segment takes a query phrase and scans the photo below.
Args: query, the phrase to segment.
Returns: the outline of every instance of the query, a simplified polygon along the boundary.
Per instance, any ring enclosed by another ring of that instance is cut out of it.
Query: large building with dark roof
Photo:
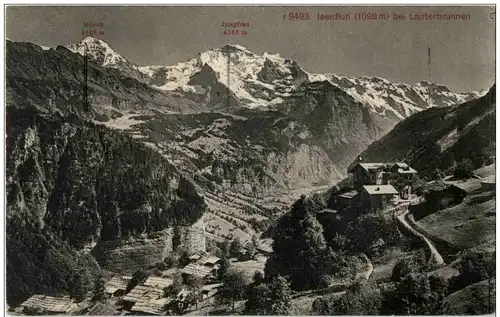
[[[373,211],[386,209],[390,205],[392,200],[396,198],[403,199],[409,199],[413,193],[413,184],[416,178],[417,171],[406,163],[402,162],[389,163],[379,162],[364,162],[360,156],[349,166],[347,171],[352,177],[352,188],[348,191],[342,193],[336,196],[337,205],[340,210],[347,209],[351,207],[358,207],[363,208],[368,211]]]
[[[367,162],[363,162],[362,158],[358,157],[356,161],[348,167],[348,173],[352,175],[354,190],[361,190],[363,185],[392,185],[398,192],[401,198],[408,199],[413,192],[413,184],[418,172],[406,163],[402,162],[389,163]]]

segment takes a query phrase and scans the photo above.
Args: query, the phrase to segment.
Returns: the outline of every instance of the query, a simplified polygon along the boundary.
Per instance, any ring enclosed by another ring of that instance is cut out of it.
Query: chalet
[[[173,279],[165,277],[151,276],[146,279],[143,285],[147,287],[157,288],[162,290],[169,287],[174,283]]]
[[[216,269],[208,266],[201,265],[197,263],[191,263],[179,270],[182,275],[187,275],[191,276],[205,280],[210,280],[216,277]]]
[[[221,259],[215,256],[211,255],[207,255],[203,257],[196,263],[211,268],[217,269],[220,264],[221,260]]]
[[[189,256],[189,260],[192,262],[196,262],[202,258],[203,257],[205,257],[209,255],[210,254],[206,252],[201,250],[198,250]]]
[[[41,295],[34,295],[29,298],[20,305],[24,314],[32,315],[36,314],[49,315],[68,315],[77,308],[77,304],[68,296],[60,297],[56,297]]]
[[[413,183],[417,174],[417,171],[404,162],[388,163],[371,163],[363,162],[361,157],[358,157],[356,161],[348,167],[348,173],[352,174],[353,186],[355,190],[360,190],[363,185],[391,185],[396,188],[401,198],[408,200],[412,193]],[[355,196],[353,192],[342,194],[346,197],[340,197],[341,203],[351,204],[358,199],[351,199]]]
[[[109,297],[115,297],[122,296],[125,294],[127,287],[128,284],[132,278],[133,277],[127,276],[113,276],[109,281],[105,283],[105,294]]]
[[[352,207],[358,203],[359,199],[358,194],[360,193],[356,190],[351,191],[347,192],[341,194],[336,197],[337,205],[337,209],[341,210]]]
[[[383,163],[363,163],[359,156],[358,162],[350,166],[347,173],[351,173],[353,177],[353,185],[355,189],[359,189],[362,185],[370,185],[383,184],[383,175],[385,164]]]
[[[386,169],[384,173],[384,184],[390,184],[394,186],[399,192],[402,199],[408,199],[412,193],[413,181],[414,183],[417,173],[417,171],[405,163],[399,162],[391,164],[387,164]]]
[[[204,285],[202,288],[202,299],[205,300],[205,299],[213,297],[218,291],[219,289],[222,285],[222,283],[218,283],[214,284]]]
[[[370,211],[374,211],[386,209],[390,205],[391,199],[392,201],[399,192],[391,185],[363,185],[360,194],[360,198],[366,210]]]
[[[164,290],[160,288],[142,285],[137,285],[126,295],[122,299],[123,305],[126,310],[139,312],[138,309],[147,309],[144,307],[148,307],[152,310],[154,308],[158,308],[158,306],[163,306],[167,303],[169,299],[164,297]],[[145,310],[141,312],[151,314]]]
[[[422,190],[425,198],[426,203],[430,204],[434,207],[440,209],[446,208],[450,206],[458,204],[462,202],[466,196],[466,191],[454,185],[446,183],[442,181],[436,181],[424,185]]]

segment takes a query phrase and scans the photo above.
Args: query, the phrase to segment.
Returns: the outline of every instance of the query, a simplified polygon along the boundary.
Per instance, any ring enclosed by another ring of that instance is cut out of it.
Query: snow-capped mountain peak
[[[137,65],[129,61],[114,50],[110,46],[107,42],[97,38],[88,36],[78,43],[67,46],[68,49],[83,56],[88,56],[92,58],[103,67],[118,69],[126,76],[133,77],[141,81],[144,81],[144,74],[139,69]]]
[[[301,85],[309,83],[326,81],[343,90],[377,115],[398,121],[424,109],[436,106],[447,106],[479,97],[482,93],[453,93],[447,87],[424,81],[411,85],[400,83],[392,83],[385,78],[365,76],[358,77],[340,76],[331,73],[321,74],[307,73],[296,61],[284,58],[277,54],[264,53],[259,55],[240,45],[229,44],[202,52],[187,60],[171,66],[156,65],[139,67],[128,61],[114,50],[105,42],[99,39],[88,37],[77,44],[69,45],[69,49],[82,55],[86,52],[103,66],[118,69],[128,76],[133,77],[159,89],[184,93],[195,93],[197,100],[204,100],[210,108],[226,107],[228,92],[239,106],[251,108],[262,107],[270,108],[290,102],[301,89]]]
[[[129,63],[128,61],[110,47],[109,44],[102,40],[94,37],[87,37],[83,39],[83,40],[76,44],[69,45],[67,48],[74,52],[83,55],[87,55],[93,57],[97,61],[98,61],[105,67],[111,67],[118,64],[125,63]]]
[[[138,68],[142,73],[150,78],[150,83],[160,89],[174,91],[196,91],[204,93],[216,86],[224,87],[231,92],[241,105],[252,108],[257,107],[265,107],[281,103],[283,97],[289,96],[290,91],[309,79],[307,75],[296,62],[281,58],[278,54],[274,55],[265,53],[261,56],[254,53],[240,45],[229,44],[219,48],[215,48],[199,53],[195,57],[172,66],[148,66]],[[219,106],[214,103],[217,98],[211,98],[212,106]],[[212,75],[206,73],[211,71]]]

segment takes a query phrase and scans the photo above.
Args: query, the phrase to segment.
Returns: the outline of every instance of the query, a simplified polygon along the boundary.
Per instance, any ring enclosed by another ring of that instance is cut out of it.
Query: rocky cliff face
[[[164,230],[155,232],[147,235],[141,235],[124,239],[118,239],[99,241],[93,249],[92,253],[101,267],[111,272],[127,275],[131,275],[141,268],[149,267],[153,264],[160,263],[168,256],[172,255],[174,248],[174,231],[172,227]],[[179,246],[189,253],[193,253],[197,251],[206,251],[204,223],[201,218],[189,226],[176,226],[179,235],[178,240]]]

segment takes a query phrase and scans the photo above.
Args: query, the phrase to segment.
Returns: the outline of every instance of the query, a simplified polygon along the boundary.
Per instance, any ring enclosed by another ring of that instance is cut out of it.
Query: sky
[[[304,70],[313,73],[331,73],[350,76],[375,76],[385,78],[391,81],[412,84],[429,79],[428,46],[431,50],[431,81],[447,86],[455,93],[489,88],[495,81],[495,24],[491,14],[496,11],[493,6],[428,7],[388,6],[323,6],[319,7],[293,6],[115,6],[8,6],[6,12],[6,38],[15,41],[24,41],[52,47],[76,43],[86,36],[81,31],[94,30],[105,32],[98,36],[124,57],[140,66],[153,65],[171,65],[188,59],[203,51],[230,43],[242,45],[256,54],[271,53],[297,61]],[[469,14],[468,20],[409,20],[417,13],[440,13]],[[234,30],[247,31],[247,35],[224,35],[223,22],[239,22],[250,24]],[[318,13],[325,14],[350,13],[350,20],[318,20]],[[356,13],[371,13],[377,20],[355,20]],[[289,20],[290,14],[294,17],[294,13],[309,13],[309,20]],[[104,27],[84,28],[84,22],[102,23]],[[394,15],[404,13],[406,20],[394,20]],[[381,14],[387,14],[388,19],[381,19]]]

